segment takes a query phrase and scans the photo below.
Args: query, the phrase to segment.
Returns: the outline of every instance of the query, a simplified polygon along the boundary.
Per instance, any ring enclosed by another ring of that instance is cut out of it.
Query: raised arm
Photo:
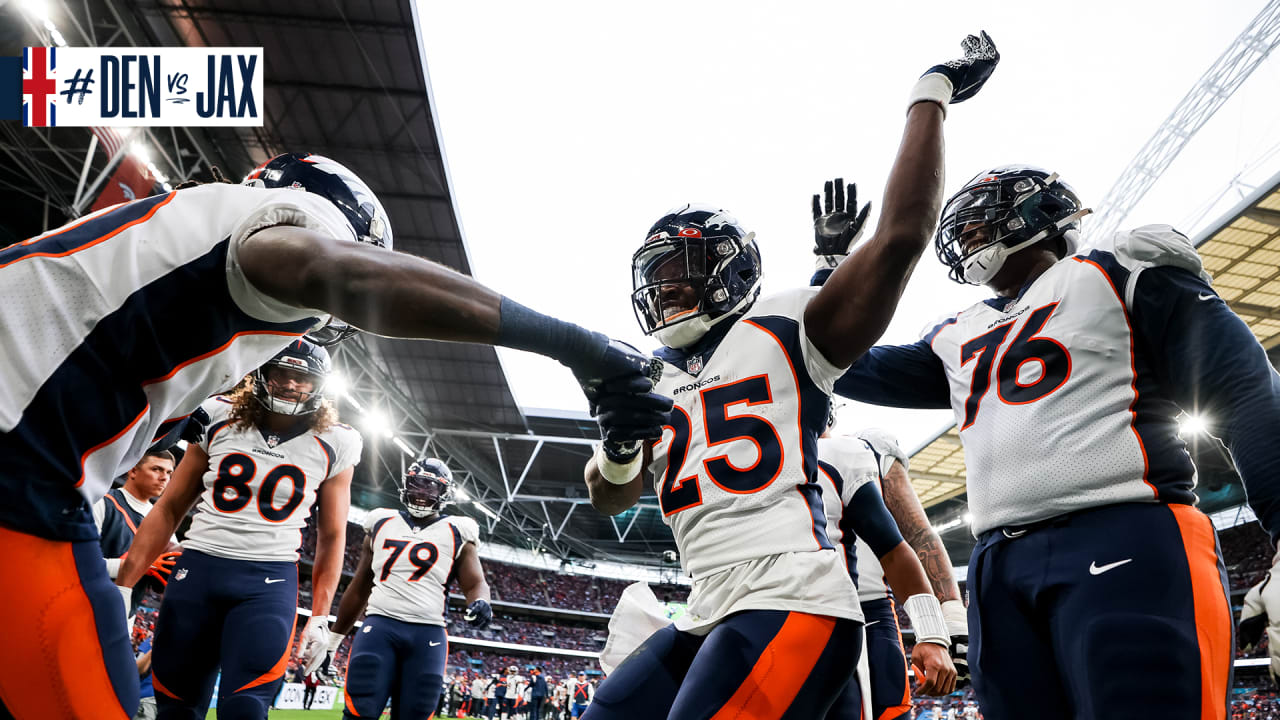
[[[834,365],[846,367],[873,345],[886,328],[913,268],[931,238],[941,205],[943,185],[943,121],[947,104],[963,101],[977,92],[994,69],[999,56],[986,33],[980,37],[970,36],[963,43],[965,58],[929,69],[918,83],[911,97],[903,138],[887,182],[876,232],[833,271],[818,295],[809,303],[805,313],[806,332],[814,345]]]

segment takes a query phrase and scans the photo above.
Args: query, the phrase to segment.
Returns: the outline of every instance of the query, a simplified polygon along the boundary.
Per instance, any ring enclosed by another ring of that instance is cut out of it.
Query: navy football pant
[[[603,682],[585,713],[586,720],[654,720],[698,720],[730,718],[765,720],[781,718],[807,720],[822,717],[852,676],[861,643],[860,624],[852,620],[785,611],[757,610],[735,613],[704,636],[678,631],[671,625],[653,634]]]
[[[226,559],[188,549],[181,555],[173,571],[159,611],[153,645],[153,676],[159,720],[204,720],[220,665],[222,674],[219,684],[217,714],[219,720],[263,720],[281,686],[294,632],[297,602],[297,566],[291,562],[266,562]]]
[[[128,720],[139,705],[139,683],[120,593],[108,577],[97,540],[73,542],[50,540],[0,525],[0,545],[6,552],[7,571],[0,578],[0,616],[6,620],[0,644],[0,718],[108,718],[112,720]]]
[[[975,547],[968,570],[970,646],[968,658],[982,712],[988,720],[1160,718],[1164,720],[1225,719],[1233,655],[1233,627],[1224,566],[1212,524],[1204,514],[1190,506],[1133,503],[1087,510],[1026,528],[1005,528],[983,533]]]
[[[893,598],[884,598],[860,603],[866,620],[864,629],[870,679],[872,715],[871,720],[891,720],[905,716],[912,709],[907,663]],[[826,720],[862,720],[862,689],[856,679],[850,680],[826,716]]]
[[[391,698],[393,717],[425,720],[436,712],[443,686],[443,673],[447,657],[447,636],[443,626],[404,622],[380,615],[367,616],[353,640],[346,678],[344,718],[378,718]]]

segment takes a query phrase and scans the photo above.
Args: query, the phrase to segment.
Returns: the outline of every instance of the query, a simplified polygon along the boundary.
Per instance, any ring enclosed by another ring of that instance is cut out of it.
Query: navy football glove
[[[464,619],[470,627],[481,628],[488,626],[493,616],[493,612],[489,602],[483,599],[477,599],[468,606],[464,614]]]
[[[199,444],[203,439],[206,431],[212,419],[202,407],[198,407],[187,419],[180,435],[181,439],[192,444]]]
[[[948,103],[959,103],[975,95],[985,83],[995,69],[1000,57],[992,40],[985,31],[981,31],[980,36],[968,35],[962,43],[964,57],[931,67],[922,75],[922,79],[933,74],[944,75],[951,87],[950,98],[933,98],[941,101],[944,106]]]
[[[835,268],[850,251],[862,234],[871,206],[868,201],[858,212],[855,183],[848,184],[847,191],[842,178],[824,184],[825,210],[820,195],[814,195],[812,205],[815,234],[814,252],[817,257],[816,269]]]
[[[590,354],[582,353],[570,361],[563,361],[573,372],[593,408],[603,397],[612,392],[620,392],[632,394],[648,392],[661,376],[662,366],[661,361],[647,356],[627,344],[596,333],[599,343]]]
[[[593,408],[601,433],[603,450],[607,458],[616,463],[625,465],[635,458],[642,446],[643,441],[660,437],[673,404],[672,399],[651,392],[639,393],[612,392],[604,395]]]

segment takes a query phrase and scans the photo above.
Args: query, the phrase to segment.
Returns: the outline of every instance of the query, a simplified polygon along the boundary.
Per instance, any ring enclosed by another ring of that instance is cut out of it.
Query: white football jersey
[[[210,398],[202,406],[212,419],[200,446],[209,456],[209,466],[203,477],[205,487],[198,508],[182,546],[222,558],[262,561],[297,561],[302,531],[311,512],[319,487],[324,481],[356,465],[361,457],[362,437],[353,427],[338,423],[320,434],[305,428],[281,435],[228,422],[231,404],[225,397]]]
[[[804,288],[761,299],[735,322],[709,356],[694,356],[664,348],[657,352],[666,362],[655,392],[675,399],[670,422],[653,448],[652,476],[666,524],[671,526],[685,569],[695,580],[754,559],[785,553],[835,551],[827,533],[816,459],[816,436],[825,425],[830,391],[843,370],[831,364],[810,342],[804,329],[804,309],[818,289]]]
[[[1199,263],[1188,240],[1167,226],[1148,226],[1116,235],[1052,266],[1011,303],[991,299],[974,305],[941,323],[925,336],[946,370],[952,404],[965,450],[972,529],[976,535],[1001,526],[1025,524],[1094,506],[1161,499],[1193,502],[1186,480],[1194,471],[1167,409],[1170,402],[1157,392],[1151,370],[1143,365],[1142,348],[1136,348],[1128,309],[1139,272],[1155,264]]]
[[[882,469],[875,454],[861,441],[852,437],[837,436],[818,439],[818,454],[821,462],[837,470],[835,477],[841,478],[841,488],[834,488],[834,474],[824,471],[821,475],[820,481],[832,487],[829,492],[824,490],[824,501],[829,537],[835,542],[844,544],[844,533],[842,529],[842,518],[856,491],[866,483],[881,483]],[[855,537],[858,600],[865,601],[889,596],[879,560],[863,538]],[[886,458],[891,465],[894,459]]]
[[[251,288],[237,264],[237,249],[253,231],[272,225],[301,225],[335,237],[355,239],[349,225],[335,207],[317,195],[295,190],[269,190],[218,183],[176,191],[107,208],[35,238],[0,249],[0,417],[1,486],[14,493],[30,485],[32,501],[0,512],[0,519],[22,529],[39,523],[60,528],[59,535],[93,535],[88,507],[104,495],[113,480],[135,464],[150,445],[213,393],[226,390],[288,343],[328,319],[319,311],[286,306]]]
[[[427,525],[418,524],[406,511],[380,507],[368,513],[363,524],[373,548],[372,568],[374,584],[367,607],[367,615],[381,615],[406,622],[444,626],[447,603],[447,587],[454,571],[454,565],[465,543],[479,543],[479,528],[475,520],[462,516],[442,515]]]

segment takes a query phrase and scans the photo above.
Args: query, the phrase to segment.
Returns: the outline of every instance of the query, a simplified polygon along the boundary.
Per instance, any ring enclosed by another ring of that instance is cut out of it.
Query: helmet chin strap
[[[1005,246],[997,240],[963,260],[964,277],[967,282],[978,284],[984,284],[991,280],[999,271],[1008,257],[1049,237],[1058,232],[1060,228],[1070,225],[1091,212],[1090,208],[1084,208],[1053,223],[1026,240],[1013,246]],[[1074,249],[1069,246],[1077,243],[1068,242],[1070,252]]]

